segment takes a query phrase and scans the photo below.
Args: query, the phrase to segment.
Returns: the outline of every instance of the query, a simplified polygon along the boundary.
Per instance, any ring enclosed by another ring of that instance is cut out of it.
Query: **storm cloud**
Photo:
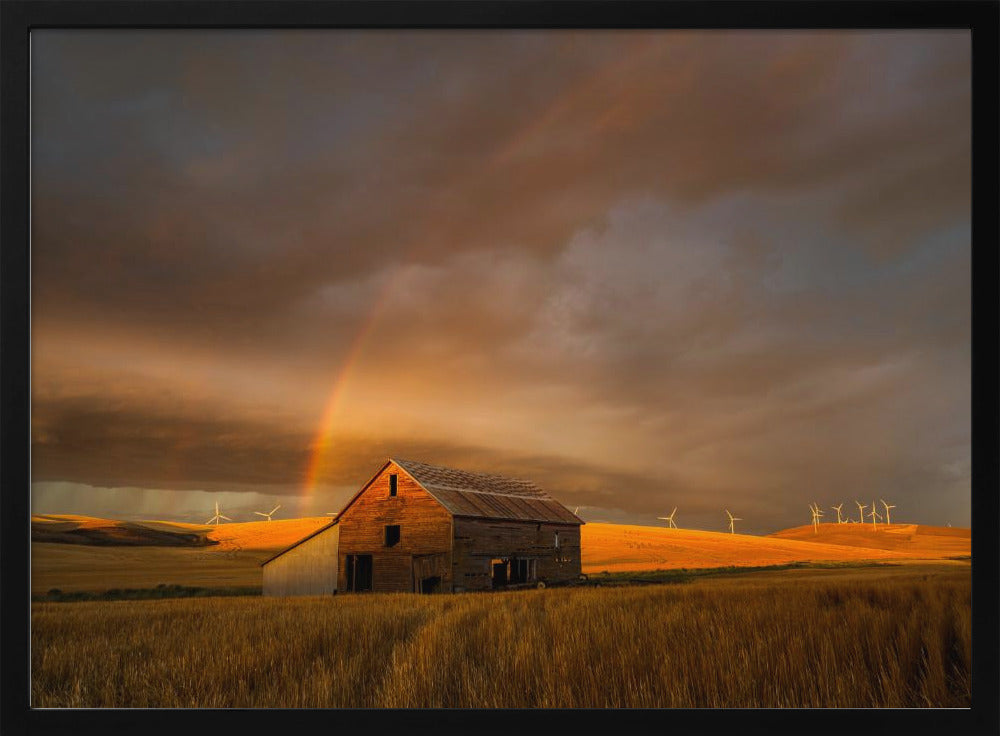
[[[970,499],[970,38],[967,32],[353,31],[41,31],[32,36],[32,461],[37,507],[50,487],[156,489],[164,495],[204,490],[301,496],[326,410],[336,404],[311,513],[358,487],[388,454],[534,478],[569,505],[595,509],[593,515],[643,521],[679,505],[709,529],[722,507],[738,507],[752,531],[806,523],[805,504],[890,496],[908,522],[968,524]]]

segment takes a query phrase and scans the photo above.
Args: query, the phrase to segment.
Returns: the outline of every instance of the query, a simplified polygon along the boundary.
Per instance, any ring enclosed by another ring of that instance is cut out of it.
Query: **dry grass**
[[[258,586],[262,585],[261,553],[252,551],[220,551],[216,548],[130,547],[109,547],[34,542],[31,547],[31,589],[33,594],[43,594],[53,588],[69,591],[99,591],[115,588],[152,588],[162,583],[205,587]]]
[[[793,576],[751,574],[690,584],[640,587],[535,590],[511,593],[430,596],[365,594],[293,599],[244,598],[32,605],[32,706],[39,707],[905,707],[970,706],[971,592],[969,569],[942,568],[810,571],[810,584]]]

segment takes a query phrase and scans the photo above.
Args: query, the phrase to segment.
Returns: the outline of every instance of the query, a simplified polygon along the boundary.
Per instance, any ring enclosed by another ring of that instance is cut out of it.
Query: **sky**
[[[531,479],[586,520],[652,524],[676,507],[680,527],[726,531],[728,508],[750,534],[810,523],[809,503],[829,506],[885,498],[900,522],[969,526],[971,498],[971,45],[968,31],[157,31],[37,30],[32,33],[32,511],[204,522],[216,501],[238,522],[282,503],[277,518],[335,512],[390,456]]]

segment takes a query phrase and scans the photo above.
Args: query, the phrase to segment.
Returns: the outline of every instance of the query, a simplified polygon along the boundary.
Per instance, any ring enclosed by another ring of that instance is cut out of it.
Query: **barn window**
[[[558,550],[560,545],[559,534],[558,530],[554,534],[554,547]]]
[[[391,497],[397,496],[397,474],[389,474],[389,492]]]
[[[385,546],[390,547],[394,546],[400,542],[400,525],[387,525],[385,528]]]

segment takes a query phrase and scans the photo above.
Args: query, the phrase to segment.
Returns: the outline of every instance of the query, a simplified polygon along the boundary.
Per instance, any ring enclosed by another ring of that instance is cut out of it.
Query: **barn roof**
[[[493,474],[466,471],[409,460],[393,459],[395,463],[410,475],[454,516],[509,520],[582,524],[582,520],[530,481]]]
[[[390,458],[346,504],[332,521],[262,562],[261,567],[338,523],[340,518],[353,503],[390,464],[394,463],[405,471],[454,516],[490,519],[575,524],[581,525],[586,523],[530,481],[493,474],[466,471],[409,460]]]

